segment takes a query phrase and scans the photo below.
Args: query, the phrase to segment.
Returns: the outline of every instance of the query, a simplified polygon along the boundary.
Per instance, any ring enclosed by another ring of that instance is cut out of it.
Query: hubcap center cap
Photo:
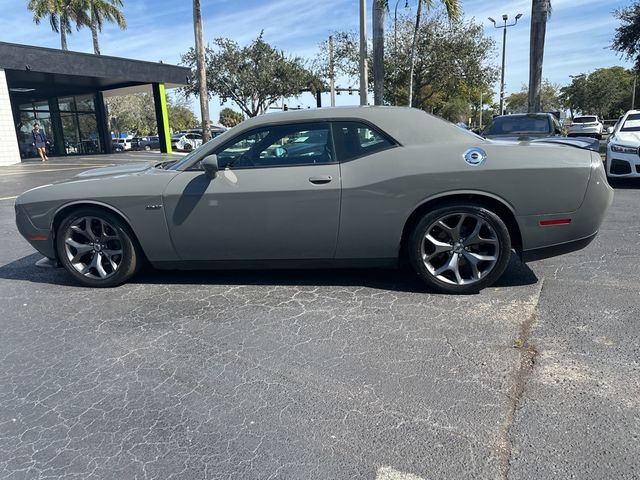
[[[453,252],[456,253],[462,253],[462,252],[464,249],[464,244],[461,242],[456,242],[453,246]]]
[[[94,249],[96,252],[100,252],[102,249],[102,245],[99,243],[95,243],[94,245]]]

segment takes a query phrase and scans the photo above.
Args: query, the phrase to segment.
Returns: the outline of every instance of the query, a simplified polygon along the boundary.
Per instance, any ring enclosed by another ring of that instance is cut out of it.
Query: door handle
[[[332,181],[332,176],[328,175],[324,175],[322,176],[313,176],[309,178],[309,182],[319,185],[328,183]]]

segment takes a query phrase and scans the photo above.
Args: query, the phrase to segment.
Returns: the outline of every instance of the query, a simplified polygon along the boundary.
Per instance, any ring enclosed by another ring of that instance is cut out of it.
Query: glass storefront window
[[[59,154],[90,154],[103,152],[99,138],[97,118],[95,112],[95,95],[83,95],[74,97],[60,97],[52,100],[54,108],[56,101],[61,112],[52,118],[49,109],[49,101],[41,101],[19,105],[20,117],[19,122],[16,128],[22,158],[37,157],[37,153],[32,144],[32,133],[33,126],[36,122],[40,124],[53,148],[56,138],[58,143],[56,150]]]
[[[61,111],[76,111],[75,101],[74,97],[65,97],[61,98],[58,98],[58,103],[60,112]]]
[[[95,112],[95,108],[94,99],[93,95],[87,95],[75,97],[76,103],[76,110],[79,112]]]

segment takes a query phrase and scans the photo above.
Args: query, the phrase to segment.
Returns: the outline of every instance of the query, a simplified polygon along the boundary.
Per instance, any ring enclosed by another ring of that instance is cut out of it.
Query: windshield
[[[619,131],[626,132],[636,132],[640,131],[640,114],[629,114],[626,118],[623,124]]]
[[[550,133],[550,124],[546,116],[511,115],[507,116],[496,117],[483,133],[486,135],[515,135],[525,133]]]
[[[585,117],[576,117],[573,121],[574,125],[576,123],[596,123],[598,119],[594,116],[587,116]]]

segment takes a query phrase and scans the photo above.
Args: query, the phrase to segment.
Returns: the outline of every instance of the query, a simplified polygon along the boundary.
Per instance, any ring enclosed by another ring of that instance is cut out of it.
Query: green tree
[[[566,105],[572,110],[572,114],[594,114],[606,119],[614,119],[621,115],[630,107],[632,93],[634,73],[620,66],[606,68],[600,68],[589,74],[581,74],[573,77],[572,82],[560,90]]]
[[[189,106],[187,102],[180,99],[174,99],[171,97],[167,97],[167,106],[170,128],[174,132],[188,129],[197,128],[200,124],[194,113]]]
[[[230,128],[240,123],[244,120],[244,116],[239,112],[233,110],[233,109],[227,107],[220,110],[219,123],[226,127]]]
[[[544,52],[546,29],[546,25],[551,13],[551,0],[532,0],[532,8],[530,38],[530,56],[529,61],[530,65],[529,76],[528,107],[528,112],[534,113],[542,111],[542,76]]]
[[[628,59],[634,61],[636,70],[640,70],[640,1],[636,0],[633,4],[625,8],[616,10],[613,14],[620,20],[621,24],[616,30],[613,42],[613,49],[623,54]]]
[[[245,115],[252,117],[265,112],[269,106],[283,98],[299,96],[303,90],[316,87],[318,80],[312,72],[306,68],[300,57],[288,57],[281,51],[277,50],[266,42],[261,34],[249,46],[241,47],[231,39],[219,38],[213,42],[215,48],[206,47],[207,89],[209,93],[220,96],[223,100],[232,99]],[[182,58],[182,62],[194,70],[196,65],[195,51],[192,47]],[[200,82],[196,81],[184,89],[187,94],[198,94]]]
[[[434,0],[418,0],[414,29],[413,33],[410,60],[409,89],[408,106],[413,106],[413,102],[412,102],[414,94],[413,90],[414,84],[414,75],[416,56],[416,49],[417,45],[423,6],[428,10],[433,7]],[[440,0],[445,7],[448,18],[452,20],[457,20],[460,16],[461,13],[459,0]]]
[[[149,134],[157,130],[153,96],[148,93],[135,93],[137,94],[122,95],[106,98],[106,102],[108,114],[109,126],[110,130],[117,133],[124,132],[131,132],[134,134]]]
[[[84,0],[28,0],[27,9],[33,13],[33,19],[36,24],[40,24],[42,20],[48,18],[52,30],[60,34],[62,50],[68,50],[67,37],[72,31],[72,25],[75,24],[77,31],[83,26],[89,24],[89,19],[84,9]]]
[[[413,77],[412,97],[411,102],[412,106],[441,115],[446,109],[446,103],[455,98],[464,98],[469,106],[480,101],[480,92],[487,93],[489,87],[497,78],[497,69],[490,63],[495,44],[491,39],[485,36],[482,25],[471,21],[467,22],[460,19],[449,21],[446,16],[436,14],[420,25],[415,50],[416,57],[413,73],[406,71],[414,48],[411,35],[414,25],[411,19],[403,18],[399,24],[397,53],[386,56],[385,99],[389,104],[409,104],[407,85]],[[387,39],[388,44],[395,40],[390,34]]]
[[[551,83],[547,78],[542,82],[541,91],[541,100],[540,109],[536,112],[553,112],[562,110],[565,106],[565,100],[559,85]],[[513,93],[506,99],[509,113],[525,113],[529,112],[528,105],[529,98],[527,85],[523,85],[521,91]]]
[[[116,23],[120,29],[124,30],[127,26],[125,18],[121,8],[124,6],[122,0],[82,0],[84,4],[84,9],[88,12],[87,16],[89,21],[88,22],[92,35],[93,46],[95,55],[100,55],[100,49],[98,37],[98,33],[102,31],[103,26],[105,22],[112,23]]]

